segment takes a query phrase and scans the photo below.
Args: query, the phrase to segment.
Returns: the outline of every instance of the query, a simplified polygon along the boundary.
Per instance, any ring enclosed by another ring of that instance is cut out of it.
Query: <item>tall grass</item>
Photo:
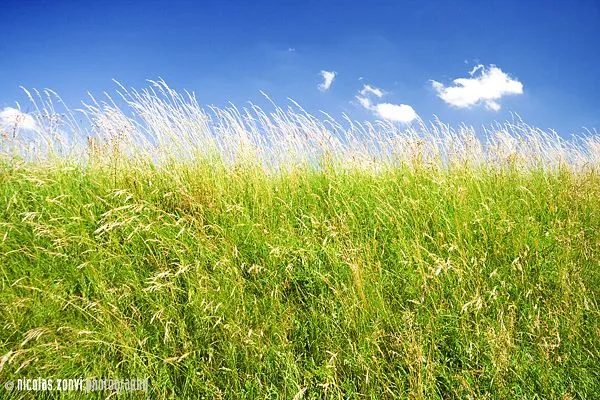
[[[345,114],[343,124],[322,111],[322,119],[311,115],[291,99],[287,110],[272,103],[274,112],[266,112],[252,102],[240,109],[233,105],[227,108],[202,108],[191,93],[179,94],[162,81],[150,81],[153,85],[141,91],[126,88],[119,84],[115,95],[105,94],[106,100],[98,101],[90,94],[90,101],[80,109],[70,110],[56,93],[48,89],[41,92],[24,90],[35,107],[38,130],[21,139],[5,132],[0,150],[6,155],[19,155],[27,159],[37,159],[58,156],[80,161],[106,162],[116,157],[121,161],[152,161],[159,163],[175,158],[180,162],[207,158],[230,166],[247,162],[256,163],[268,171],[290,170],[300,166],[316,166],[326,162],[337,169],[377,172],[414,164],[440,168],[456,164],[473,167],[504,167],[508,165],[531,169],[564,167],[572,170],[595,169],[600,162],[600,136],[596,132],[565,139],[553,131],[546,131],[527,125],[515,114],[512,122],[496,123],[478,132],[472,127],[464,125],[454,129],[438,120],[429,123],[419,120],[408,127],[382,121],[374,123],[353,121]]]
[[[150,398],[562,398],[594,398],[600,391],[600,252],[600,138],[592,134],[567,140],[519,121],[491,126],[479,132],[468,126],[453,128],[437,121],[402,127],[383,122],[372,123],[311,116],[297,104],[267,112],[257,106],[202,109],[191,93],[179,94],[160,81],[141,91],[119,87],[117,95],[103,102],[93,99],[78,110],[68,110],[53,91],[32,92],[39,130],[4,136],[0,161],[0,383],[17,378],[150,377]],[[142,398],[142,393],[121,393],[118,398]],[[105,399],[106,392],[87,395]]]

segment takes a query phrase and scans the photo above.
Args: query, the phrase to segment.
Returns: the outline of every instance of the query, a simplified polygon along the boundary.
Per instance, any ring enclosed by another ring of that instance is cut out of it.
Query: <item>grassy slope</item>
[[[227,174],[208,165],[172,166],[165,172],[149,167],[128,172],[62,166],[2,165],[0,173],[0,380],[28,377],[150,377],[152,398],[221,398],[261,398],[275,394],[288,399],[305,390],[303,398],[516,398],[591,398],[600,392],[600,175],[588,174],[453,169],[449,172],[399,169],[377,176],[364,173],[296,171],[274,179],[248,167]]]

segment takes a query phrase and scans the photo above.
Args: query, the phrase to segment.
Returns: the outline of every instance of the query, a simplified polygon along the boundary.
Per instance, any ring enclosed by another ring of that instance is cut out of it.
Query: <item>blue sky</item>
[[[261,89],[283,106],[289,96],[311,111],[324,110],[337,117],[343,112],[359,120],[410,114],[409,108],[426,121],[435,114],[448,123],[486,124],[494,120],[509,120],[511,111],[518,113],[528,123],[544,128],[554,128],[563,134],[581,132],[581,127],[600,128],[600,4],[597,0],[545,1],[530,0],[478,1],[304,1],[300,2],[274,1],[56,1],[4,0],[0,17],[0,109],[13,106],[17,100],[25,111],[29,105],[19,86],[54,89],[75,109],[88,91],[98,94],[116,89],[113,78],[127,86],[144,87],[147,79],[164,78],[173,88],[194,90],[200,103],[224,106],[230,101],[240,106],[247,101],[262,103]],[[320,90],[321,70],[336,72],[329,90]],[[452,82],[459,77],[465,79],[462,85]]]

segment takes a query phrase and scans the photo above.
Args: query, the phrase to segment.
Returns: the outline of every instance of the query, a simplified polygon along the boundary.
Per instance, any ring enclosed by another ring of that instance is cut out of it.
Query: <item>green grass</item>
[[[533,169],[478,167],[427,168],[392,167],[378,173],[348,170],[295,168],[276,175],[251,166],[229,169],[207,162],[117,169],[63,162],[23,163],[6,161],[0,164],[0,383],[18,378],[150,377],[150,398],[320,399],[324,398],[501,399],[592,399],[600,392],[600,174],[562,169]],[[142,398],[143,394],[129,393],[118,398]],[[106,392],[80,396],[106,398]],[[2,387],[0,398],[9,398]]]

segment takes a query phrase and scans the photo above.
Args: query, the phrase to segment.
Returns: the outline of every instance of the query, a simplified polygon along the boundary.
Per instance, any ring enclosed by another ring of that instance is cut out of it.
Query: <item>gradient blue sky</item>
[[[553,128],[564,134],[581,131],[581,127],[600,128],[600,4],[598,0],[546,1],[359,1],[196,1],[59,1],[3,0],[0,15],[0,108],[14,105],[18,100],[26,111],[28,104],[19,86],[55,89],[71,107],[77,107],[88,91],[97,94],[115,89],[113,77],[127,86],[144,87],[146,79],[164,78],[173,88],[194,90],[200,103],[222,106],[231,101],[239,105],[249,100],[260,103],[262,89],[282,106],[289,96],[313,112],[322,109],[336,116],[344,112],[359,120],[375,118],[372,112],[361,107],[355,97],[364,84],[370,84],[387,92],[381,101],[412,106],[422,118],[429,119],[436,113],[444,122],[478,124],[510,119],[510,111],[518,112],[526,122],[544,128]],[[436,95],[431,79],[450,86],[455,78],[469,78],[469,71],[479,63],[488,66],[493,64],[523,85],[523,94],[506,96],[497,101],[502,107],[498,112],[479,105],[468,108],[453,108]],[[321,69],[338,73],[329,91],[318,91]]]

